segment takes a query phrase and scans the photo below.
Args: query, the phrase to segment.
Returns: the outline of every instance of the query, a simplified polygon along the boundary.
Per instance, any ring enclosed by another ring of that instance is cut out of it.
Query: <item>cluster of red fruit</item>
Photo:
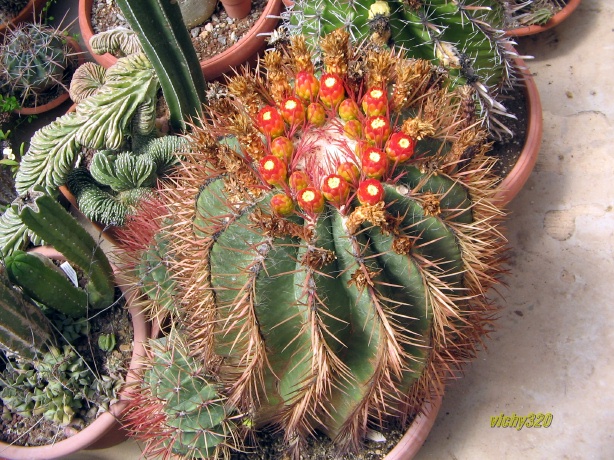
[[[324,210],[325,200],[338,208],[347,202],[352,190],[356,190],[356,197],[362,205],[374,205],[383,199],[384,190],[381,181],[390,170],[390,166],[406,162],[414,154],[415,140],[401,131],[392,133],[387,94],[383,88],[370,88],[362,98],[362,113],[355,99],[346,96],[343,80],[337,74],[323,74],[319,80],[310,72],[302,71],[297,74],[295,81],[295,95],[286,98],[277,106],[264,106],[257,115],[257,126],[268,139],[270,154],[260,160],[259,171],[264,181],[286,191],[271,198],[271,208],[281,216],[290,215],[294,210],[293,195],[303,211],[309,213],[318,213]],[[288,166],[292,161],[295,150],[294,144],[287,134],[296,132],[296,128],[323,127],[327,120],[327,113],[337,113],[343,124],[343,129],[347,138],[356,141],[355,152],[360,168],[352,161],[340,163],[335,174],[325,176],[320,184],[312,184],[308,175],[303,170],[288,171]]]

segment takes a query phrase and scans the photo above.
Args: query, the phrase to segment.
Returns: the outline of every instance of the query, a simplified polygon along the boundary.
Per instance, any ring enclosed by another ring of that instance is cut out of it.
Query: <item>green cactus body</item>
[[[67,260],[73,263],[82,269],[90,279],[86,287],[89,302],[91,306],[97,309],[109,307],[114,301],[113,271],[107,258],[102,249],[85,229],[55,200],[39,188],[35,188],[23,197],[17,199],[14,204],[21,219],[26,226],[65,256]]]
[[[71,65],[71,61],[65,38],[59,33],[50,28],[37,24],[27,24],[18,26],[9,32],[1,49],[2,58],[0,67],[2,76],[9,86],[10,91],[23,99],[31,95],[37,95],[50,88],[61,84],[66,70]]]
[[[20,251],[16,251],[10,256],[6,258],[5,263],[9,277],[13,283],[20,286],[28,296],[46,306],[54,309],[74,318],[82,317],[87,315],[88,302],[87,293],[83,290],[73,285],[63,272],[45,257],[37,254],[31,254]]]
[[[402,49],[406,57],[425,59],[446,68],[451,88],[461,85],[471,85],[476,92],[479,111],[494,132],[505,132],[507,128],[493,120],[499,115],[505,114],[505,110],[497,98],[502,87],[509,87],[514,73],[508,42],[502,32],[504,13],[501,3],[495,0],[429,0],[416,2],[386,1],[363,1],[357,0],[337,2],[299,0],[292,7],[287,25],[290,32],[319,37],[341,27],[346,28],[354,39],[360,41],[370,38],[379,45],[391,44]]]
[[[46,351],[47,346],[54,343],[53,333],[50,323],[41,310],[20,291],[12,286],[7,277],[3,266],[0,271],[0,348],[11,353],[15,353],[24,358],[32,359]]]
[[[208,124],[188,136],[191,147],[173,181],[162,187],[167,221],[161,231],[168,245],[165,275],[173,279],[177,311],[174,326],[184,328],[189,351],[219,378],[228,405],[247,415],[256,427],[271,424],[283,431],[286,447],[295,454],[316,428],[334,439],[341,452],[358,449],[369,427],[384,427],[391,417],[407,423],[456,367],[473,356],[492,313],[492,307],[482,296],[499,271],[497,266],[504,242],[496,226],[502,215],[490,199],[495,181],[489,176],[485,131],[461,118],[457,97],[440,84],[433,67],[392,57],[387,51],[347,48],[348,33],[339,30],[325,37],[322,70],[316,67],[302,37],[294,37],[288,47],[272,51],[264,58],[266,77],[239,75],[228,82],[228,97],[211,103]],[[364,108],[353,119],[340,114],[349,106]],[[277,149],[276,138],[291,140],[291,151]],[[320,114],[310,119],[308,104],[320,104]],[[349,61],[361,55],[360,68],[350,68]],[[306,94],[314,88],[319,75],[319,94]],[[214,117],[223,108],[227,117]]]

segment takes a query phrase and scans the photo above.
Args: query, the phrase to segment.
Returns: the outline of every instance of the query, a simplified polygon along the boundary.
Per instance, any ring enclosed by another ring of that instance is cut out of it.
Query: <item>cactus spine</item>
[[[461,94],[447,89],[436,70],[426,61],[404,59],[384,51],[352,46],[347,32],[338,30],[322,38],[322,68],[317,67],[303,37],[294,37],[290,45],[266,54],[260,74],[243,73],[228,81],[228,96],[211,101],[206,124],[188,136],[192,147],[173,181],[161,188],[168,211],[161,232],[168,235],[165,265],[174,283],[178,313],[173,322],[185,330],[187,347],[219,380],[228,405],[249,416],[249,425],[273,425],[282,431],[288,450],[297,455],[311,433],[318,428],[333,438],[342,452],[358,449],[369,427],[381,427],[391,418],[407,422],[449,373],[473,357],[495,309],[483,295],[496,278],[504,240],[496,226],[503,215],[491,201],[495,183],[488,171],[486,132],[464,119]]]
[[[38,306],[33,303],[20,291],[12,286],[7,277],[4,268],[0,266],[0,347],[3,351],[21,356],[28,359],[33,359],[46,351],[48,345],[53,344],[54,340],[51,325]]]
[[[101,248],[87,231],[54,199],[45,193],[42,188],[34,187],[30,192],[16,199],[13,205],[23,223],[33,232],[64,255],[66,259],[79,267],[86,273],[90,280],[86,287],[89,303],[95,308],[104,308],[110,306],[114,300],[113,272],[109,261]]]

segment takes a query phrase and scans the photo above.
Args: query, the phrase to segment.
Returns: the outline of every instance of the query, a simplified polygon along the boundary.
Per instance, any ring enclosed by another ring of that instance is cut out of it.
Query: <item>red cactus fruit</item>
[[[306,188],[310,185],[310,181],[308,176],[304,171],[296,170],[291,173],[289,179],[289,183],[291,190],[297,193]]]
[[[360,177],[360,173],[358,167],[354,163],[350,162],[344,162],[339,165],[337,169],[337,174],[347,181],[349,184],[356,185],[358,180]]]
[[[318,94],[320,84],[318,80],[313,73],[306,71],[300,71],[295,78],[295,92],[297,96],[306,102],[310,102],[314,100]]]
[[[302,102],[298,97],[294,96],[290,96],[282,101],[280,106],[280,110],[282,117],[287,123],[291,125],[295,125],[302,124],[305,119],[305,109]]]
[[[262,133],[268,135],[272,138],[278,137],[284,134],[285,130],[285,125],[281,116],[275,107],[269,106],[264,106],[258,113],[257,120],[258,126]]]
[[[354,120],[349,120],[345,123],[344,127],[344,131],[350,139],[357,140],[361,138],[362,134],[362,125],[359,120],[353,119]]]
[[[365,123],[364,132],[366,139],[376,145],[382,146],[385,142],[390,134],[391,128],[389,120],[385,116],[377,115],[379,116],[368,117]]]
[[[376,179],[366,179],[360,183],[357,192],[357,197],[360,203],[364,205],[375,205],[383,199],[384,194],[384,190],[381,182]]]
[[[316,188],[312,187],[308,187],[298,192],[297,200],[301,208],[305,211],[309,213],[319,213],[323,211],[325,203],[323,195]]]
[[[345,93],[343,82],[340,77],[334,74],[322,74],[320,81],[320,98],[326,107],[336,107],[343,101]]]
[[[379,88],[372,88],[367,91],[362,100],[362,108],[364,112],[367,116],[383,116],[387,114],[388,108],[388,100],[387,95],[385,91]]]
[[[294,210],[294,203],[291,197],[284,193],[280,193],[272,196],[270,201],[271,209],[278,215],[283,217],[288,216],[292,214]]]
[[[371,146],[368,142],[361,140],[359,140],[356,144],[354,148],[354,152],[357,158],[359,159],[361,158],[364,151]]]
[[[323,106],[319,103],[314,102],[309,105],[307,109],[307,116],[308,122],[318,127],[320,127],[324,125],[326,121],[326,112]]]
[[[268,184],[280,186],[285,182],[287,175],[287,167],[285,161],[282,160],[272,155],[268,155],[260,160],[259,166],[259,171],[263,178]]]
[[[359,107],[353,99],[347,98],[342,101],[339,105],[338,109],[339,117],[344,121],[354,120],[358,119],[359,113]]]
[[[327,200],[334,205],[338,206],[345,203],[348,197],[350,190],[350,185],[341,175],[331,174],[324,178],[322,185],[322,193]]]
[[[402,163],[406,161],[414,154],[415,140],[402,132],[396,132],[391,135],[386,144],[385,150],[388,157],[391,161],[398,163]]]
[[[388,167],[388,159],[383,151],[374,147],[368,147],[363,153],[361,157],[361,165],[363,171],[367,177],[379,179],[384,175]]]
[[[272,140],[270,146],[270,150],[271,154],[283,160],[287,163],[289,163],[292,157],[294,150],[294,146],[291,140],[284,136],[280,136]]]

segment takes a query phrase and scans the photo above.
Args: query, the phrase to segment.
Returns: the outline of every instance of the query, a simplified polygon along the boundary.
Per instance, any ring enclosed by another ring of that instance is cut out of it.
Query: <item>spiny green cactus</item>
[[[156,437],[154,448],[149,450],[152,455],[171,453],[178,455],[182,458],[222,458],[232,443],[237,429],[223,397],[219,392],[220,386],[213,377],[207,376],[201,363],[189,354],[188,349],[176,330],[168,338],[150,341],[149,351],[145,370],[139,385],[131,389],[132,395],[127,411],[128,417],[131,421],[127,426],[138,437],[151,440],[151,435]],[[152,419],[156,419],[158,424],[152,423]]]
[[[9,30],[0,49],[0,75],[9,93],[20,97],[22,106],[28,98],[33,98],[36,104],[36,98],[45,91],[55,86],[62,86],[65,74],[75,63],[63,33],[46,26],[39,24],[23,23]]]
[[[100,246],[72,215],[65,210],[56,200],[48,195],[40,187],[34,187],[31,191],[17,198],[13,204],[19,217],[27,228],[43,239],[66,257],[67,260],[81,268],[89,279],[86,289],[90,305],[97,309],[109,307],[113,302],[115,293],[113,273],[110,263]]]
[[[94,221],[111,225],[122,226],[127,216],[133,213],[137,204],[146,197],[151,195],[157,180],[166,176],[177,161],[177,156],[185,146],[185,139],[175,136],[165,136],[151,140],[131,152],[116,153],[104,150],[95,153],[89,167],[89,171],[85,168],[77,168],[68,175],[67,185],[77,200],[78,206],[85,216]]]
[[[390,43],[398,48],[402,47],[407,57],[426,59],[447,69],[451,87],[468,84],[474,89],[478,103],[477,107],[484,120],[495,134],[509,131],[499,118],[507,113],[498,98],[500,89],[509,85],[514,72],[511,58],[514,54],[509,49],[509,39],[504,38],[502,30],[504,15],[502,6],[498,0],[413,0],[409,1],[385,0],[350,0],[341,2],[325,0],[297,0],[289,12],[287,24],[290,31],[310,36],[321,36],[340,27],[346,28],[354,39],[360,41],[368,39],[380,46]]]
[[[13,287],[9,281],[5,271],[4,266],[0,266],[0,349],[9,354],[17,354],[25,358],[32,359],[46,351],[48,345],[52,345],[55,341],[51,324],[37,305],[36,305],[19,290]]]
[[[259,74],[245,72],[228,81],[228,95],[211,102],[206,118],[209,122],[189,135],[191,148],[175,177],[160,190],[168,210],[160,233],[168,235],[166,268],[177,292],[175,326],[184,328],[190,355],[207,365],[200,372],[218,377],[228,405],[247,415],[255,427],[271,424],[282,432],[288,449],[296,455],[313,430],[321,430],[335,440],[341,452],[358,449],[369,428],[382,428],[390,418],[406,423],[460,365],[473,357],[495,309],[483,295],[496,279],[504,241],[497,227],[502,214],[493,201],[495,180],[489,174],[487,135],[466,111],[462,92],[448,90],[443,76],[428,61],[400,59],[389,52],[352,46],[347,32],[339,30],[323,38],[323,69],[316,66],[302,36],[294,37],[289,46],[266,54]],[[153,434],[161,427],[149,426],[149,448],[159,447]],[[141,249],[149,252],[153,239]],[[137,266],[133,271],[138,283],[140,274]],[[132,231],[141,233],[137,220]]]

